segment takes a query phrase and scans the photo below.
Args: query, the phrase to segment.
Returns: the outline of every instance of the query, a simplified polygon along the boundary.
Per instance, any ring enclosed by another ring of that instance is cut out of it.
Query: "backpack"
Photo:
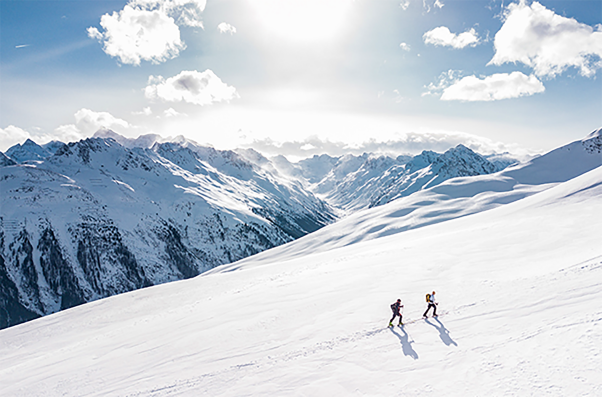
[[[390,306],[393,311],[397,310],[396,309],[396,303],[392,303],[394,304],[390,304],[392,305]]]
[[[432,303],[430,302],[431,294],[428,294],[427,292],[426,297],[426,302],[428,303]]]

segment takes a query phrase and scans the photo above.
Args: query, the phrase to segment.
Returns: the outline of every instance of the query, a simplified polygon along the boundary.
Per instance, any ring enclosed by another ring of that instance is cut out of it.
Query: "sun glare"
[[[287,40],[304,42],[333,40],[341,34],[347,21],[351,0],[250,0],[255,9],[261,26],[276,37]]]

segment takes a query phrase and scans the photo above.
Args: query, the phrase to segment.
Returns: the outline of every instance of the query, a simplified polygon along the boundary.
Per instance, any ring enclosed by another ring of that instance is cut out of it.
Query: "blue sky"
[[[0,151],[29,138],[41,143],[54,139],[70,141],[91,136],[100,128],[109,128],[130,138],[151,132],[167,137],[180,135],[217,148],[254,147],[265,153],[301,157],[315,154],[372,151],[409,154],[423,149],[444,150],[461,142],[481,152],[506,151],[521,153],[545,151],[577,139],[602,126],[602,2],[598,0],[545,1],[361,0],[239,0],[5,1],[0,1]]]

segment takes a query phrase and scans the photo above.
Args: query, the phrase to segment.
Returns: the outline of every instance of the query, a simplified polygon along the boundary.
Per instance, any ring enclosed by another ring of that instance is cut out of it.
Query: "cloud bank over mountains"
[[[417,154],[425,150],[429,150],[437,152],[442,152],[461,144],[476,152],[484,154],[495,154],[510,153],[517,158],[524,160],[531,158],[535,153],[530,152],[514,144],[507,144],[478,136],[461,132],[414,132],[401,134],[396,139],[380,140],[369,138],[359,143],[351,144],[339,141],[334,141],[316,136],[308,137],[304,139],[284,141],[277,142],[271,139],[260,139],[251,141],[241,147],[252,148],[268,156],[283,155],[295,159],[305,158],[326,153],[332,156],[338,156],[348,154],[360,155],[366,153],[372,153],[393,156],[408,154]]]

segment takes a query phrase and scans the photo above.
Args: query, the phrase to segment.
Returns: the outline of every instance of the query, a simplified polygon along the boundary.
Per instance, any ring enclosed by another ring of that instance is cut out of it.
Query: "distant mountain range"
[[[343,210],[348,213],[362,209],[382,205],[399,198],[407,196],[424,189],[435,186],[451,178],[489,174],[499,171],[518,161],[509,155],[483,156],[462,145],[459,145],[441,154],[426,150],[416,156],[399,156],[395,158],[380,155],[366,154],[359,156],[347,155],[339,157],[331,157],[327,155],[316,156],[303,160],[296,164],[290,164],[283,158],[275,158],[274,162],[281,172],[305,181],[307,188],[333,206]]]
[[[254,150],[221,151],[201,146],[181,137],[164,143],[158,136],[148,135],[130,140],[105,129],[89,139],[67,144],[55,141],[41,146],[30,140],[12,147],[0,156],[0,189],[1,193],[0,235],[0,327],[5,327],[94,300],[152,285],[192,277],[220,265],[233,262],[302,237],[353,213],[428,191],[453,179],[496,173],[517,162],[508,155],[485,157],[461,145],[442,154],[426,151],[417,156],[388,157],[370,154],[335,157],[323,155],[292,163],[282,156],[269,159]]]

